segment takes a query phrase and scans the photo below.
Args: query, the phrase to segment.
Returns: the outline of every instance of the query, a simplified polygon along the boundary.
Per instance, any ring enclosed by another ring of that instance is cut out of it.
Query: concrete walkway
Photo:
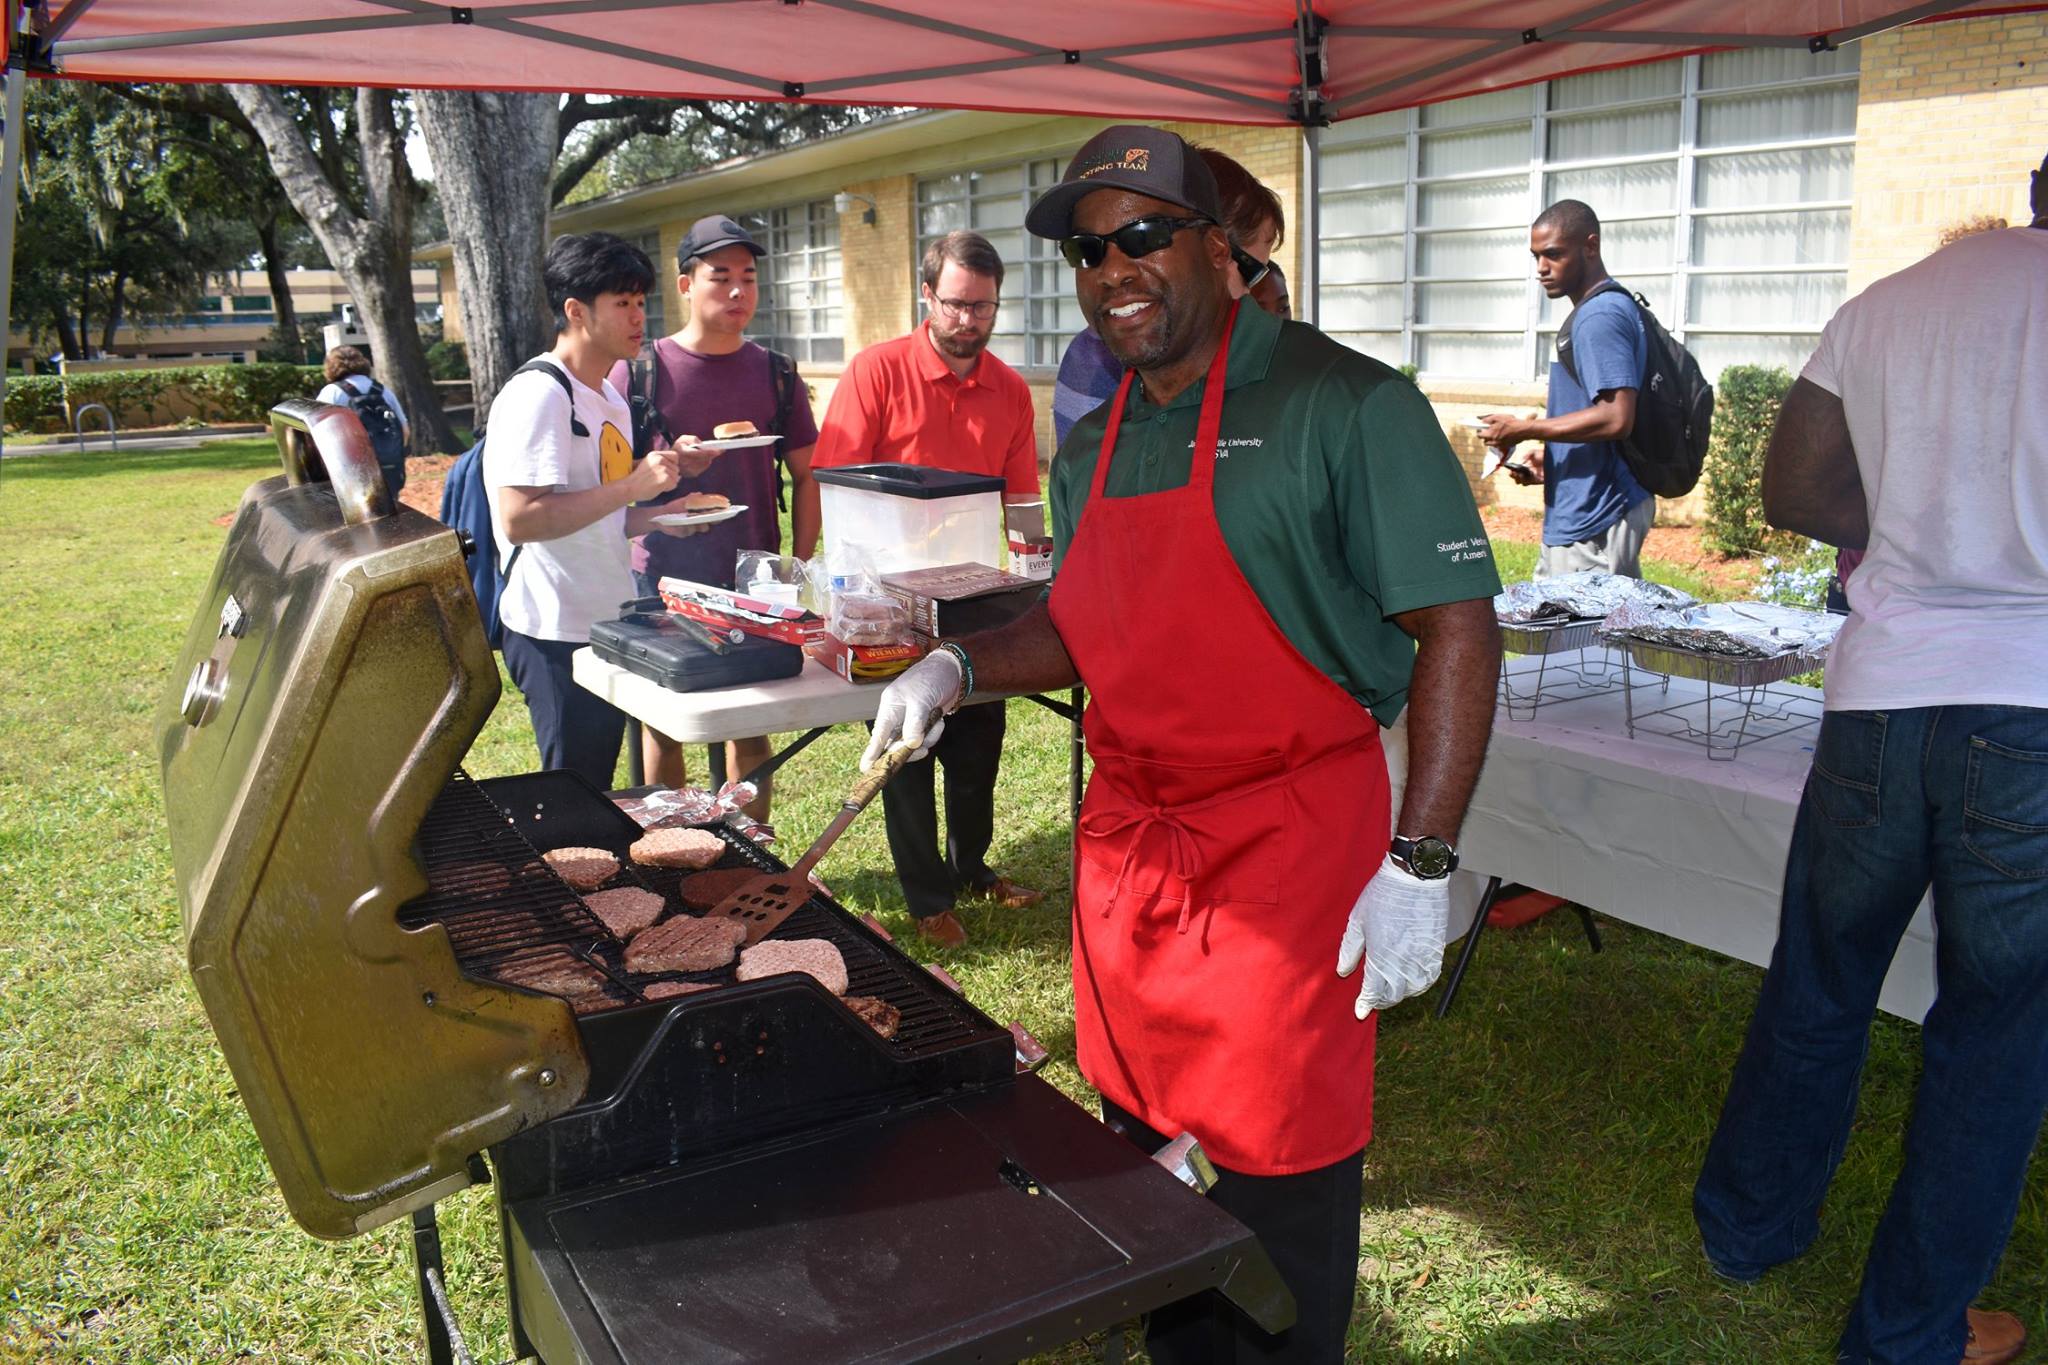
[[[136,452],[188,449],[215,441],[263,436],[269,429],[256,426],[173,433],[159,432],[124,434],[119,437],[118,450]],[[0,441],[0,456],[11,457],[80,453],[81,449],[75,437],[61,440],[29,443]],[[116,448],[104,433],[97,436],[88,433],[82,450],[105,452]]]

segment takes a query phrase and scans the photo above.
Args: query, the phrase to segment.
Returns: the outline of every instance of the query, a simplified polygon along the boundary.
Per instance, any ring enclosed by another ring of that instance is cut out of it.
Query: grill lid
[[[500,687],[454,532],[391,502],[359,421],[341,409],[292,399],[272,413],[286,472],[247,491],[157,715],[167,818],[193,979],[293,1216],[311,1233],[344,1238],[425,1205],[468,1183],[468,1156],[576,1104],[589,1069],[567,1004],[463,978],[440,925],[401,929],[395,912],[427,887],[411,848],[418,826],[494,707]]]

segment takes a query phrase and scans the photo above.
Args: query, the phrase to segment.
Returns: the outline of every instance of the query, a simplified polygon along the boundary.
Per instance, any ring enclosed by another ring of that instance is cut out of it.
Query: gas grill
[[[1039,1352],[1201,1290],[1218,1287],[1269,1330],[1291,1322],[1293,1303],[1250,1233],[1188,1188],[1205,1164],[1186,1139],[1150,1158],[1021,1067],[1012,1034],[821,893],[773,935],[830,940],[847,961],[851,994],[879,997],[901,1013],[886,1039],[811,977],[632,972],[607,928],[539,857],[551,848],[597,846],[621,855],[616,885],[643,885],[677,908],[676,871],[634,865],[624,854],[640,827],[607,797],[563,771],[473,781],[458,766],[500,693],[455,532],[390,500],[359,422],[342,409],[293,400],[272,413],[285,472],[246,493],[158,718],[168,818],[192,976],[292,1215],[309,1233],[337,1239],[412,1215],[430,1360],[467,1360],[440,1277],[434,1203],[486,1181],[498,1199],[513,1340],[521,1354],[550,1362],[1003,1360]],[[571,1002],[502,980],[545,963],[575,963],[603,984]],[[782,871],[782,863],[737,831],[719,826],[724,866]],[[661,981],[716,987],[658,999]]]

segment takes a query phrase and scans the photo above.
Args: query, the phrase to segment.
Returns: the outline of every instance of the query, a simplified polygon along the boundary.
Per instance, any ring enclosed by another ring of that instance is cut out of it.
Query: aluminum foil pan
[[[1696,599],[1676,589],[1645,580],[1595,571],[1584,571],[1510,584],[1493,599],[1497,618],[1503,625],[1567,619],[1600,620],[1626,605],[1635,604],[1647,608],[1680,608],[1692,605]]]
[[[1686,678],[1737,688],[1762,687],[1824,666],[1825,648],[1816,654],[1794,652],[1768,657],[1745,657],[1727,654],[1702,653],[1636,639],[1618,641],[1627,650],[1632,667],[1663,675]]]
[[[1695,653],[1765,660],[1782,655],[1824,656],[1844,618],[1833,614],[1757,602],[1728,602],[1661,610],[1630,604],[1618,608],[1600,624],[1600,633],[1607,638],[1666,645]]]
[[[1505,652],[1523,655],[1545,655],[1582,649],[1600,643],[1597,637],[1599,622],[1590,620],[1577,621],[1554,617],[1550,620],[1523,624],[1503,623],[1500,629]]]

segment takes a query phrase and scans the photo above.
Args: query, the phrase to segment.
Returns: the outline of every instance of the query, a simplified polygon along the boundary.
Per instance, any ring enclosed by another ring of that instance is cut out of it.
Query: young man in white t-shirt
[[[2013,1361],[2026,1339],[2018,1317],[1969,1306],[1995,1270],[2014,1218],[2048,1101],[2048,364],[2048,160],[2032,181],[2033,226],[1972,235],[1866,290],[1839,309],[1782,409],[1766,460],[1762,498],[1771,524],[1867,554],[1847,587],[1851,608],[1826,666],[1826,707],[1789,852],[1777,945],[1694,1197],[1707,1257],[1727,1277],[1748,1281],[1804,1251],[1820,1233],[1819,1209],[1850,1132],[1872,1013],[1899,940],[1930,885],[1938,946],[1936,999],[1922,1026],[1923,1066],[1898,1174],[1838,1349],[1842,1362]]]
[[[625,726],[624,714],[573,681],[572,652],[587,643],[592,623],[614,617],[633,593],[628,538],[660,529],[650,519],[659,510],[632,506],[674,487],[678,468],[675,452],[661,449],[634,463],[629,407],[604,377],[615,363],[639,353],[645,327],[645,296],[655,277],[646,253],[610,233],[560,236],[550,245],[543,279],[557,330],[556,346],[542,358],[568,380],[530,370],[516,375],[498,392],[488,415],[482,470],[500,545],[520,548],[506,578],[499,607],[506,667],[526,698],[544,767],[577,771],[601,790],[610,790]]]

